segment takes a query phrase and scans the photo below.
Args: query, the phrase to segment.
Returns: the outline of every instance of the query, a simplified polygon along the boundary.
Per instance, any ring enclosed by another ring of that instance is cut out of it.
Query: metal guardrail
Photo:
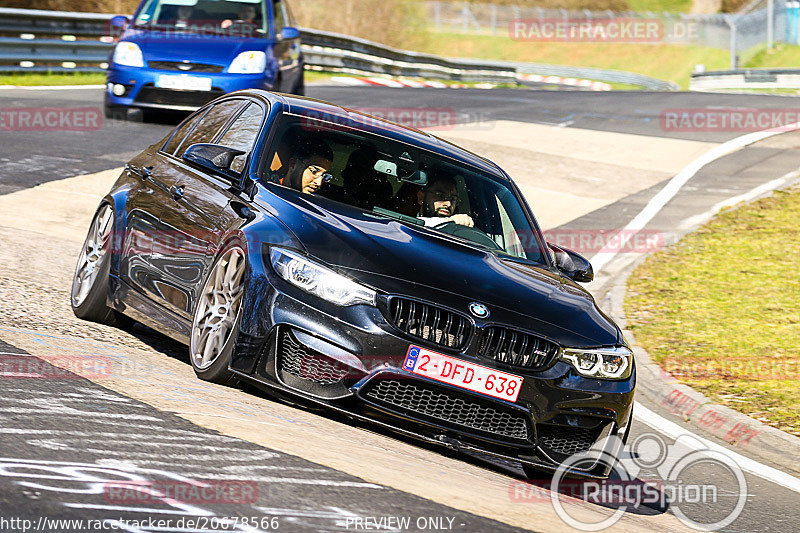
[[[303,53],[307,64],[328,70],[362,72],[466,81],[514,82],[516,78],[516,69],[483,60],[457,59],[445,58],[431,54],[401,50],[363,39],[335,33],[303,28],[300,33],[303,44]]]
[[[743,69],[739,70],[719,71],[710,71],[693,73],[690,82],[690,90],[702,92],[729,89],[800,89],[800,69]]]
[[[26,37],[0,37],[0,71],[46,70],[52,68],[69,71],[68,64],[76,69],[102,71],[102,66],[108,59],[113,43],[99,41],[100,37],[108,34],[108,25],[112,15],[108,14],[0,8],[0,34],[13,34]],[[316,30],[302,29],[301,34],[306,64],[321,69],[345,72],[357,72],[409,76],[418,76],[439,79],[494,82],[513,81],[516,75],[514,70],[488,62],[443,58],[438,56],[395,49],[362,39]],[[21,63],[33,66],[14,66]]]
[[[320,30],[300,29],[306,64],[314,69],[348,73],[380,74],[475,82],[510,82],[515,80],[517,72],[540,74],[550,76],[573,77],[641,86],[653,90],[676,90],[677,85],[629,72],[555,65],[451,58],[397,49],[367,40]],[[111,14],[0,8],[0,35],[8,35],[0,38],[0,72],[41,71],[102,71],[113,47],[113,43],[100,41],[101,36],[107,35]]]
[[[507,62],[497,62],[514,68],[520,73],[540,74],[550,76],[581,78],[613,83],[620,83],[642,87],[649,90],[660,91],[675,91],[680,90],[680,86],[673,82],[662,80],[631,72],[607,69],[600,69],[588,67],[578,67],[533,63]]]

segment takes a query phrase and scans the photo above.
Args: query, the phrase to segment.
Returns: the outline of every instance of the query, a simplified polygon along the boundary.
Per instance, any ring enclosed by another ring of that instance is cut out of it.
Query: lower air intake
[[[537,425],[538,439],[538,443],[548,449],[567,456],[582,452],[589,450],[599,437],[602,430],[602,425],[595,428],[585,428],[566,426],[543,424]]]
[[[440,424],[458,426],[509,439],[524,440],[528,438],[528,427],[522,414],[466,396],[462,396],[440,387],[410,380],[387,379],[379,377],[372,380],[364,394],[370,399],[393,410],[432,419]]]
[[[341,363],[307,348],[294,339],[290,332],[283,330],[280,336],[280,345],[279,360],[280,370],[305,380],[321,385],[331,385],[341,382],[348,373],[349,367]]]

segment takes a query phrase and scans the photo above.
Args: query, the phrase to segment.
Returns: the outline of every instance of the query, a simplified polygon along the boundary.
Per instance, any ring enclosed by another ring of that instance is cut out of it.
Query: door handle
[[[125,169],[145,180],[151,179],[151,177],[153,166],[145,167],[138,167],[133,165],[127,164]]]
[[[178,186],[174,185],[170,187],[170,191],[172,194],[174,200],[179,200],[183,197],[184,191],[184,186]]]

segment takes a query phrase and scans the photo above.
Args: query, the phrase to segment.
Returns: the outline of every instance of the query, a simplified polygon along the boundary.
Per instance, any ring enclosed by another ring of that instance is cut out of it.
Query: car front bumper
[[[387,296],[378,296],[378,306],[358,305],[341,308],[288,284],[269,269],[251,275],[252,288],[261,295],[245,305],[237,347],[231,367],[240,376],[268,388],[277,389],[416,438],[465,451],[472,450],[552,470],[573,454],[600,449],[616,457],[618,441],[607,437],[623,437],[630,422],[635,384],[635,367],[629,378],[618,381],[591,379],[579,375],[569,363],[560,361],[543,370],[515,369],[472,355],[469,347],[480,340],[473,338],[465,349],[456,352],[409,336],[395,326],[387,309]],[[517,401],[505,401],[406,372],[401,368],[412,344],[524,378]],[[590,477],[606,477],[612,465],[598,463],[573,472]]]
[[[187,73],[147,68],[126,67],[112,64],[107,71],[106,78],[105,101],[106,106],[152,108],[182,111],[193,111],[212,100],[224,94],[238,90],[251,88],[272,90],[275,77],[267,73],[255,74],[203,73]],[[211,90],[182,90],[156,87],[160,75],[181,75],[206,78],[211,79]],[[126,89],[125,95],[117,96],[111,91],[115,84],[123,85]]]

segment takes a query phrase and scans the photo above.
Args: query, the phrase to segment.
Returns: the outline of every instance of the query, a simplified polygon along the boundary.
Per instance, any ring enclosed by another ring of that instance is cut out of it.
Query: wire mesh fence
[[[731,51],[732,60],[755,47],[772,42],[800,44],[798,31],[800,16],[800,0],[761,0],[750,4],[745,12],[734,14],[692,14],[644,12],[578,11],[520,6],[448,1],[427,1],[428,20],[432,31],[465,34],[492,35],[520,40],[575,42],[596,41],[694,45]],[[653,31],[635,32],[636,25],[650,24]],[[634,31],[625,33],[625,28],[633,25]]]

